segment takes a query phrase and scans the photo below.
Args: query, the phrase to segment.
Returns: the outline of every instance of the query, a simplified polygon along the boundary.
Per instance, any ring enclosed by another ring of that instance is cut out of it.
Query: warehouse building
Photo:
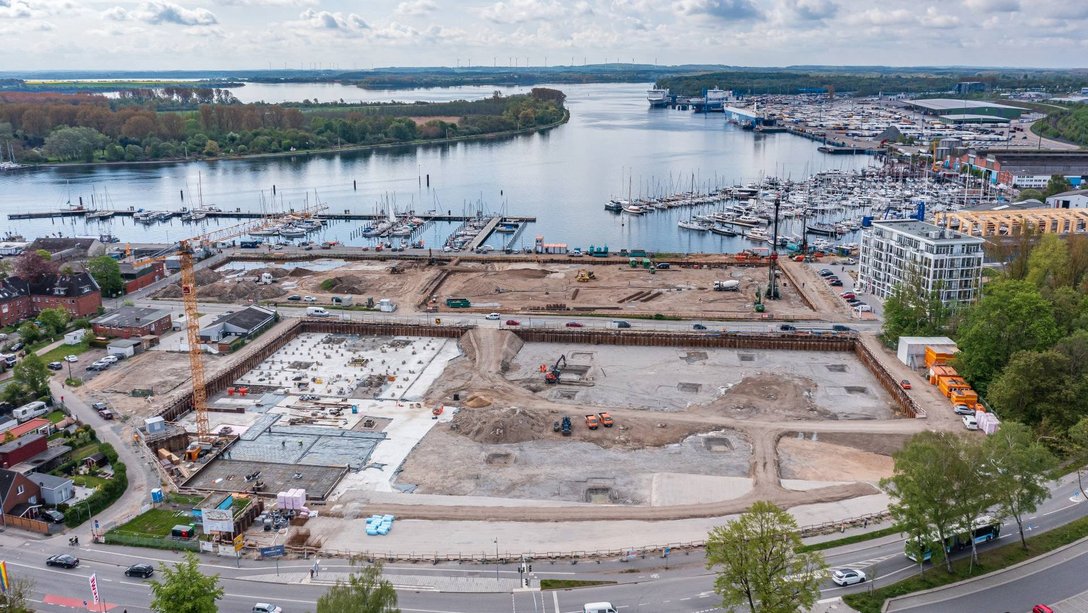
[[[972,149],[957,155],[947,155],[943,164],[946,169],[959,173],[969,170],[981,172],[982,176],[991,183],[1005,185],[1020,189],[1029,188],[1041,189],[1045,187],[1052,176],[1057,174],[1065,177],[1074,188],[1080,186],[1088,175],[1088,151],[1037,151],[982,149]]]
[[[988,116],[1009,119],[1019,119],[1028,109],[996,103],[972,100],[934,98],[936,99],[911,100],[906,102],[907,108],[928,115],[944,116],[949,115],[965,115]]]

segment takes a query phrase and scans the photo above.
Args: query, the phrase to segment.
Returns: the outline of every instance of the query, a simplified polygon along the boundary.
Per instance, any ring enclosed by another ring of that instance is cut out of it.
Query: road
[[[612,602],[624,613],[637,611],[690,613],[716,611],[719,600],[712,590],[713,578],[703,567],[701,554],[673,555],[668,566],[659,558],[637,559],[629,562],[605,561],[599,564],[535,561],[535,578],[571,578],[615,581],[619,584],[565,591],[479,593],[443,592],[417,587],[397,590],[401,608],[407,613],[567,613],[577,611],[582,603],[603,600]],[[73,549],[62,536],[44,540],[10,530],[0,534],[0,550],[14,578],[29,578],[36,584],[33,597],[35,610],[59,613],[89,598],[88,577],[95,572],[104,601],[115,605],[110,611],[149,611],[150,592],[145,581],[123,577],[123,569],[136,562],[175,563],[181,555],[164,551],[87,544]],[[258,601],[273,601],[288,611],[313,610],[314,604],[336,575],[351,570],[344,560],[322,561],[320,577],[312,583],[307,576],[312,560],[283,560],[277,570],[274,562],[245,559],[238,562],[204,555],[201,559],[204,573],[220,575],[226,593],[219,609],[225,613],[245,613]],[[940,604],[940,611],[1022,611],[1041,599],[1052,601],[1081,592],[1088,567],[1088,552],[1044,573],[1030,574],[1013,583],[1000,585]],[[903,544],[897,535],[826,551],[825,556],[830,568],[853,567],[865,570],[879,587],[917,573],[917,567],[903,556]],[[1068,478],[1054,486],[1055,493],[1026,524],[1031,534],[1050,529],[1087,514],[1088,506],[1071,500],[1076,489]],[[494,580],[495,566],[457,565],[389,565],[385,576],[398,586],[398,577],[423,575],[464,580]],[[81,566],[73,571],[44,567],[44,558],[55,553],[72,553],[81,558]],[[825,580],[822,589],[825,598],[868,589],[870,584],[840,588]],[[1010,543],[1017,538],[1014,525],[1006,524],[998,544]],[[504,580],[518,577],[514,563],[497,569]],[[931,607],[908,609],[913,611],[936,610]]]

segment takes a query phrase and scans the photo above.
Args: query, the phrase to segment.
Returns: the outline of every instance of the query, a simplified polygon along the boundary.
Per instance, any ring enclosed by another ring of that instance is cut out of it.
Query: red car
[[[913,389],[909,381],[905,379],[900,381],[900,385],[902,389],[907,390]]]
[[[505,322],[507,326],[519,326],[520,322],[516,320],[510,319],[512,320],[508,320]]]
[[[1037,604],[1032,608],[1032,613],[1054,613],[1053,609],[1047,605],[1043,604]]]
[[[579,328],[583,327],[583,324],[575,321],[571,321],[566,323],[565,326],[569,328]]]
[[[848,300],[855,299],[856,295],[852,292],[845,292],[841,294],[841,298],[848,301]]]

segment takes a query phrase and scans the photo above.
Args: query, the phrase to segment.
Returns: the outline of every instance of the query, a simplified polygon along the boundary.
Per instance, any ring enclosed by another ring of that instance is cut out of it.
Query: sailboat
[[[24,168],[24,165],[17,163],[15,159],[11,143],[9,141],[8,146],[8,160],[3,160],[2,150],[0,150],[0,171],[15,170]]]

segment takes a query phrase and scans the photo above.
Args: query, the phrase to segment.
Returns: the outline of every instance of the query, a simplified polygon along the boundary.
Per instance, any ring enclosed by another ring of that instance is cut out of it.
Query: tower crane
[[[328,207],[318,203],[301,211],[252,220],[178,241],[178,254],[180,258],[182,299],[186,321],[189,360],[193,384],[193,401],[192,408],[195,414],[197,431],[195,453],[186,455],[191,459],[196,459],[201,449],[213,442],[214,438],[210,431],[207,406],[207,392],[199,336],[199,320],[196,279],[194,266],[197,249],[209,246],[220,241],[230,240],[257,230],[284,223],[311,218]],[[132,265],[138,268],[153,263],[164,261],[167,255],[160,254],[151,257],[135,260]]]

